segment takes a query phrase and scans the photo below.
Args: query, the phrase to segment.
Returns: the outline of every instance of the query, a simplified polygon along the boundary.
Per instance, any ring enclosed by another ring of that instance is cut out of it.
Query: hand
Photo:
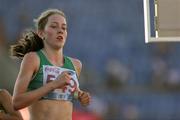
[[[58,76],[54,82],[54,83],[56,87],[54,88],[62,88],[67,85],[70,84],[71,76],[68,71],[65,71],[63,72]]]
[[[79,102],[80,100],[81,105],[86,106],[90,104],[91,98],[90,94],[87,92],[83,91],[79,91],[78,96]]]

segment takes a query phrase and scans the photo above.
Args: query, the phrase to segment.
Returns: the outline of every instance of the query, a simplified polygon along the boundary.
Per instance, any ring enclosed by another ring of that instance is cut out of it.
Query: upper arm
[[[26,92],[28,86],[30,81],[31,81],[33,74],[38,71],[40,61],[39,58],[35,52],[29,52],[31,53],[27,53],[24,57],[21,63],[21,64],[18,76],[16,81],[13,95],[16,97],[16,95]]]
[[[77,59],[71,58],[72,61],[75,68],[76,72],[78,76],[79,79],[80,75],[82,69],[82,65],[81,61]]]

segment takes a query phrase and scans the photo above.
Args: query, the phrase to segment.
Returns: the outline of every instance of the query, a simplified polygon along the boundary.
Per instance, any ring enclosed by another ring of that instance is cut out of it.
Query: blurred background
[[[176,120],[180,119],[180,62],[180,45],[178,42],[170,43],[157,43],[145,44],[144,31],[143,0],[50,0],[0,0],[0,76],[0,88],[5,88],[12,94],[19,67],[21,61],[10,59],[8,51],[10,44],[14,44],[20,37],[23,31],[28,28],[34,28],[33,19],[38,17],[41,12],[49,8],[55,8],[63,10],[67,16],[68,26],[68,38],[64,51],[65,55],[77,58],[81,60],[83,64],[83,68],[80,80],[81,89],[89,91],[92,96],[92,104],[88,107],[81,107],[79,103],[75,101],[74,108],[73,120]]]

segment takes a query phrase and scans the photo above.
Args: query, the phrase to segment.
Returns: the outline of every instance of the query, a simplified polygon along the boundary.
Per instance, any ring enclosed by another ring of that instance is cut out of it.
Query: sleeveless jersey
[[[70,100],[70,102],[73,98],[73,92],[79,87],[79,83],[78,81],[76,72],[73,64],[70,58],[66,56],[64,56],[64,65],[61,67],[55,66],[49,61],[41,50],[36,52],[40,59],[40,64],[38,72],[35,75],[31,81],[28,87],[28,89],[29,91],[34,90],[40,87],[41,87],[46,84],[55,80],[56,80],[57,76],[61,74],[62,72],[67,71],[69,72],[72,78],[70,81],[70,84],[65,86],[66,87],[56,89],[50,92],[46,95],[41,98],[43,99],[47,99],[64,100]]]

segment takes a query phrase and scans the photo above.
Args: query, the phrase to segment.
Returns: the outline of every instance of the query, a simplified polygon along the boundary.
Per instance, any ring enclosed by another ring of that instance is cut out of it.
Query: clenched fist
[[[82,91],[78,91],[78,100],[80,101],[81,105],[86,106],[90,104],[91,98],[90,94],[88,92]]]
[[[70,84],[70,80],[72,79],[71,76],[68,71],[65,71],[63,72],[58,76],[54,82],[57,89],[58,88],[62,88],[66,85]]]

